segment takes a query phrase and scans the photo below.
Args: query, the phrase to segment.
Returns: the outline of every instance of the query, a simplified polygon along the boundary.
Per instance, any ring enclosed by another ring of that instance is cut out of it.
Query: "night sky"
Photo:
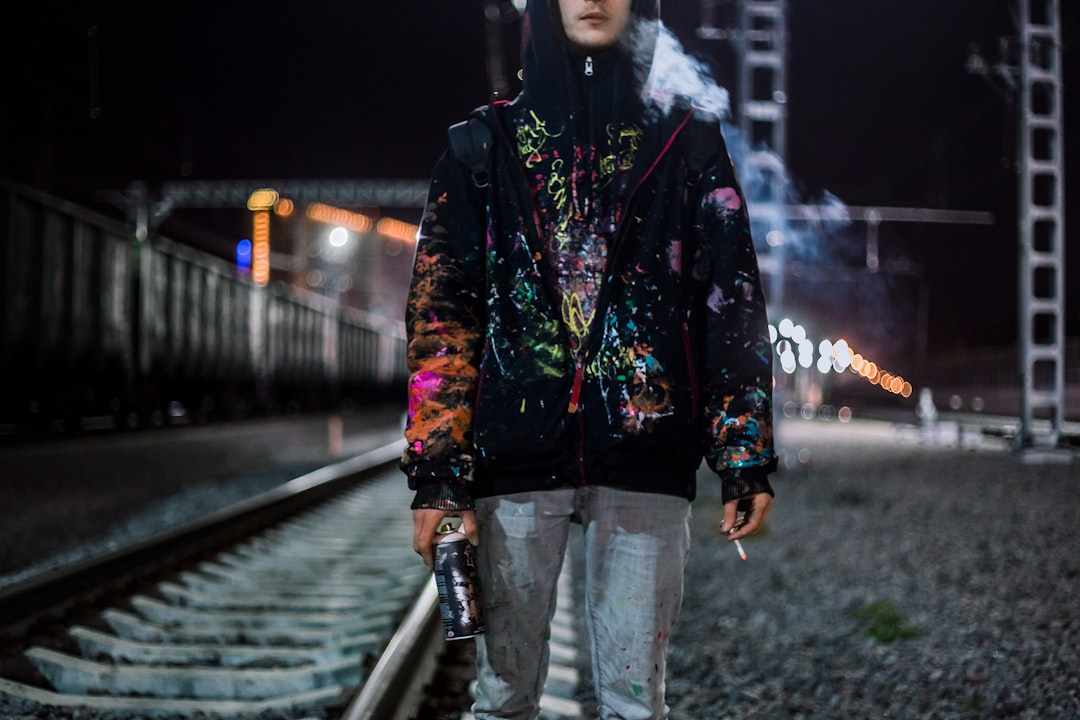
[[[124,188],[131,180],[269,178],[425,178],[445,144],[445,128],[488,99],[482,0],[426,0],[239,4],[191,0],[182,3],[44,2],[21,8],[29,20],[4,22],[0,52],[5,74],[0,105],[0,174],[78,200],[93,198],[96,190]],[[989,211],[998,219],[994,226],[884,224],[880,227],[882,260],[908,261],[918,274],[876,275],[814,273],[788,283],[784,306],[828,334],[858,331],[901,364],[911,359],[918,291],[928,292],[930,353],[1015,342],[1017,293],[1015,127],[998,78],[990,82],[965,72],[969,43],[979,43],[989,63],[998,62],[998,39],[1012,33],[1012,0],[790,0],[788,164],[798,200],[814,203],[830,194],[844,204]],[[700,4],[667,0],[663,17],[693,54],[710,64],[720,85],[735,89],[730,47],[694,38]],[[855,223],[814,243],[806,264],[858,266],[866,227]],[[1067,125],[1075,126],[1080,11],[1077,2],[1063,1]],[[1080,336],[1080,248],[1073,242],[1068,263],[1067,335]],[[1078,207],[1079,132],[1066,136],[1066,206]],[[233,231],[228,219],[207,212],[207,234],[226,237]],[[516,72],[516,22],[505,30],[508,65]],[[1080,216],[1074,210],[1067,220],[1068,236],[1080,232]],[[419,211],[409,209],[390,213],[414,222]],[[221,243],[219,254],[228,255],[232,241]]]

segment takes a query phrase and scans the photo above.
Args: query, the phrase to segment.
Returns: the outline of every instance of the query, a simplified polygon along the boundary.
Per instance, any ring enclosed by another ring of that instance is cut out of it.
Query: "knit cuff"
[[[759,468],[751,468],[730,469],[721,474],[722,492],[722,498],[724,503],[744,497],[765,492],[774,497],[774,492],[768,480],[768,472]]]
[[[470,511],[474,509],[474,504],[470,492],[462,481],[453,480],[417,483],[410,477],[410,486],[416,493],[410,509],[433,509],[453,511]]]

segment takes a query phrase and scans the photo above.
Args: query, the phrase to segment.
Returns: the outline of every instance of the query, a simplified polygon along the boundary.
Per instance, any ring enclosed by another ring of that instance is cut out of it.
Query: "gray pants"
[[[477,501],[479,531],[478,566],[488,632],[477,639],[477,697],[472,709],[476,719],[534,720],[547,675],[549,625],[555,611],[556,587],[572,522],[580,522],[584,531],[587,624],[592,641],[591,659],[601,719],[608,720],[666,720],[668,711],[665,699],[665,673],[668,639],[681,607],[685,564],[689,546],[690,503],[684,499],[665,495],[588,486],[493,497]]]

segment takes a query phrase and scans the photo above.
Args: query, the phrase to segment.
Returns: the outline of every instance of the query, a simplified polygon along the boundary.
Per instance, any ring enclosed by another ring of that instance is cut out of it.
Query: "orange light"
[[[252,211],[265,210],[273,207],[279,198],[277,191],[271,188],[262,188],[252,192],[247,202],[247,208]]]
[[[404,243],[414,244],[419,229],[416,225],[388,217],[384,217],[378,221],[376,228],[379,233],[386,236],[400,241]]]
[[[832,345],[834,358],[839,356],[838,348],[842,342],[843,352],[850,353],[850,362],[848,367],[854,372],[868,381],[871,385],[877,385],[888,392],[908,398],[912,393],[912,385],[902,377],[888,372],[852,349],[845,341],[838,341]]]
[[[287,217],[291,216],[295,208],[294,202],[290,199],[286,198],[281,198],[274,204],[274,210],[277,215],[281,217]]]
[[[268,210],[260,210],[254,213],[253,222],[252,267],[252,277],[257,286],[264,286],[268,283],[270,274],[269,260],[270,256],[270,243],[269,239],[270,225],[270,216]]]
[[[307,207],[306,214],[310,219],[320,222],[345,227],[358,233],[370,232],[374,225],[373,219],[362,213],[356,213],[321,203],[313,203]]]

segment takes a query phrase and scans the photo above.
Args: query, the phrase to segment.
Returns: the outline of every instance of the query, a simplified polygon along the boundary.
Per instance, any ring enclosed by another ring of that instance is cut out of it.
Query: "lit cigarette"
[[[739,539],[735,539],[734,542],[736,548],[742,560],[746,561],[747,556]]]

